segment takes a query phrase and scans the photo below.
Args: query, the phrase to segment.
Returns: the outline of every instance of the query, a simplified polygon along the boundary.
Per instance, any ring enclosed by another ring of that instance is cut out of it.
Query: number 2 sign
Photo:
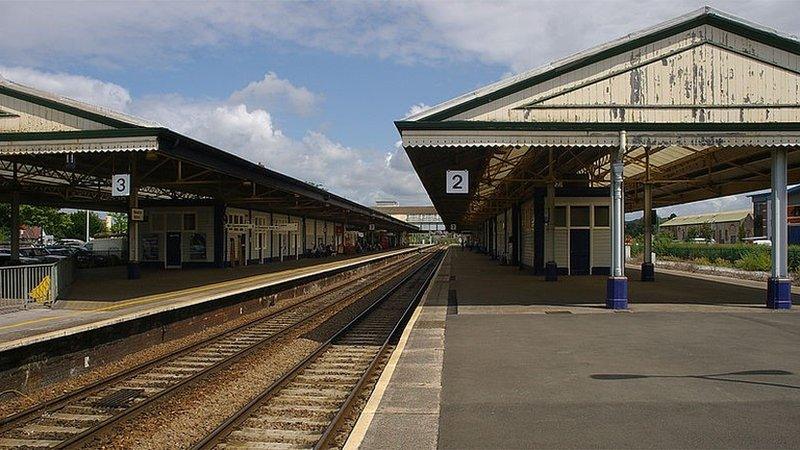
[[[446,170],[446,194],[468,194],[469,178],[468,170]]]
[[[112,177],[112,196],[128,196],[130,193],[130,174],[113,174]]]

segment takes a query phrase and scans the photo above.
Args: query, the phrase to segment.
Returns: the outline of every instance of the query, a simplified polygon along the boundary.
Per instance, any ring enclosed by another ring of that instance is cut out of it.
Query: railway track
[[[317,318],[357,300],[383,285],[382,281],[390,279],[403,272],[406,258],[380,268],[355,280],[333,286],[281,310],[203,340],[195,344],[60,397],[0,420],[0,448],[61,448],[81,446],[125,419],[130,418],[147,406],[189,384],[229,366],[246,355],[273,342]],[[408,258],[415,260],[425,257],[417,255]]]
[[[356,398],[385,355],[430,281],[441,258],[440,254],[420,266],[316,350],[196,445],[193,450],[216,448],[248,448],[253,449],[276,448],[327,448],[346,419],[352,414]]]

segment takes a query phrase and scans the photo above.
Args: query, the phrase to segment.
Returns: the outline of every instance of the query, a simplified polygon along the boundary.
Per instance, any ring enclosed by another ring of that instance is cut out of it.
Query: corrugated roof
[[[659,226],[664,227],[686,225],[692,225],[709,224],[731,222],[737,222],[744,219],[751,214],[751,210],[739,210],[735,211],[727,211],[692,215],[680,216],[670,219]]]

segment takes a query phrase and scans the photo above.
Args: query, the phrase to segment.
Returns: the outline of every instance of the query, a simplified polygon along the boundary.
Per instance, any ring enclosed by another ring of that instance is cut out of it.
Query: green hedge
[[[740,266],[742,262],[759,261],[768,261],[771,253],[771,248],[767,246],[746,244],[703,244],[679,242],[663,243],[654,243],[654,250],[656,255],[670,257],[685,260],[693,260],[702,259],[711,261],[720,260],[726,261],[735,266]],[[800,266],[800,245],[791,245],[788,250],[788,263],[790,271],[797,271]],[[763,270],[765,270],[769,270],[769,266]]]

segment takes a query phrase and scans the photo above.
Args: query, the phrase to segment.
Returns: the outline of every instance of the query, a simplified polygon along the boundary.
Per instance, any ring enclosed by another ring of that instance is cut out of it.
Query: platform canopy
[[[621,131],[626,131],[628,145],[624,158],[626,211],[641,209],[643,184],[652,184],[654,208],[769,188],[771,149],[781,146],[788,149],[788,182],[800,183],[800,41],[796,38],[707,7],[550,64],[495,83],[396,122],[403,145],[444,223],[468,228],[509,207],[546,184],[608,186],[610,178],[609,152],[619,146]],[[446,194],[446,170],[469,169],[469,194]]]
[[[126,198],[112,196],[112,174],[130,174],[138,189],[139,206],[217,204],[334,221],[365,227],[373,223],[380,229],[415,232],[417,228],[377,211],[150,122],[20,85],[0,78],[0,201],[8,201],[12,193],[19,193],[22,203],[112,211],[127,211]]]

